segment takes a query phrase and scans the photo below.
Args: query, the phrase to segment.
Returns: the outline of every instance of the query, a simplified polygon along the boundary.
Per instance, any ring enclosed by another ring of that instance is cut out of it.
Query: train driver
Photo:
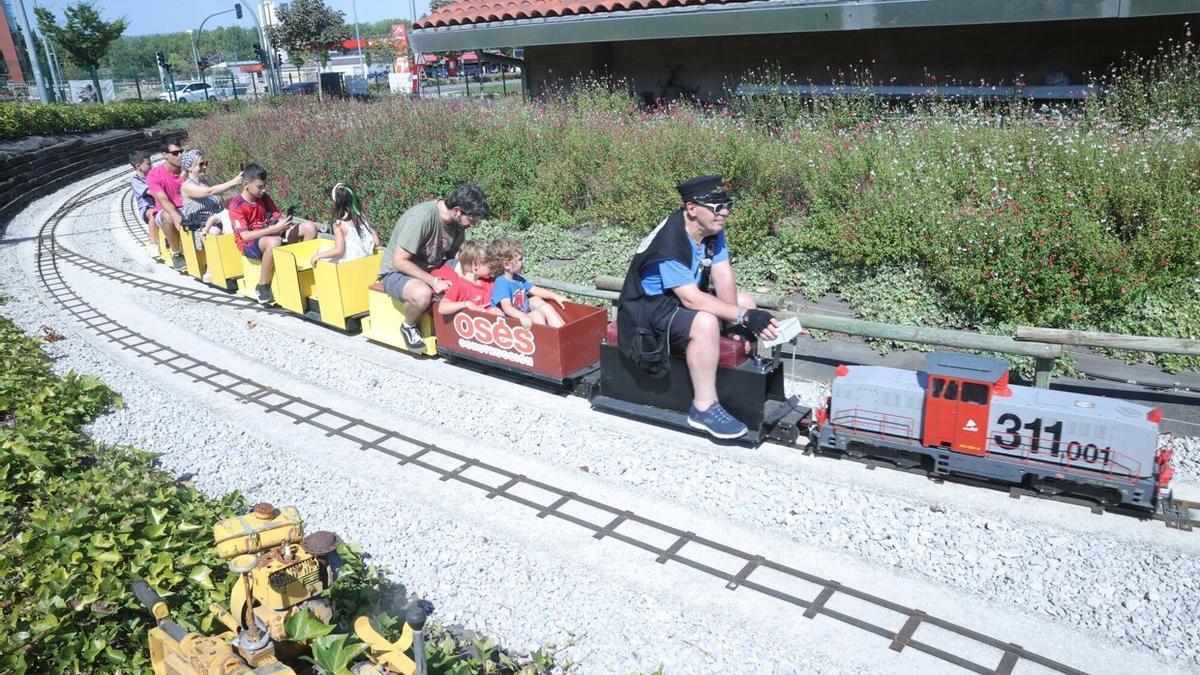
[[[684,352],[694,392],[688,418],[689,425],[720,439],[733,439],[748,433],[745,424],[728,413],[717,399],[716,381],[722,324],[768,340],[774,338],[779,325],[769,312],[758,309],[751,295],[737,290],[723,231],[732,203],[722,176],[714,175],[691,179],[676,186],[684,205],[667,217],[639,243],[620,294],[618,312],[619,349],[639,367],[656,377],[665,377],[670,367],[670,354]]]

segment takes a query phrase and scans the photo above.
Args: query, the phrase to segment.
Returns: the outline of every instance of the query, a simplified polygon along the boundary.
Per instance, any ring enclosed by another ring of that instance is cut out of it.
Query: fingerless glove
[[[745,311],[744,325],[747,326],[754,335],[758,335],[768,327],[773,318],[769,312],[759,309],[749,309]]]

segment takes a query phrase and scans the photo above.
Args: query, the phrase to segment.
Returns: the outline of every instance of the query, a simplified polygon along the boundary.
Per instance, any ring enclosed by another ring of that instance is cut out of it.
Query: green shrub
[[[184,626],[207,628],[207,604],[227,597],[228,585],[224,565],[212,554],[208,533],[213,521],[232,514],[238,496],[215,502],[151,469],[152,455],[126,449],[98,447],[78,430],[110,406],[121,401],[93,376],[54,376],[35,342],[23,336],[7,319],[0,319],[0,421],[0,580],[0,606],[4,607],[0,637],[0,670],[7,672],[139,672],[148,670],[147,633],[149,617],[129,592],[131,582],[143,578],[171,597],[169,601]]]
[[[215,621],[207,609],[210,602],[226,605],[234,578],[213,551],[210,532],[214,522],[246,510],[246,503],[235,493],[214,501],[153,468],[153,455],[126,448],[100,447],[79,429],[111,406],[121,404],[120,398],[93,376],[55,375],[36,341],[23,335],[7,318],[0,321],[0,444],[0,648],[0,673],[150,673],[148,632],[152,625],[148,611],[134,599],[131,583],[144,578],[169,602],[174,620],[188,629],[212,633]],[[461,640],[432,621],[426,627],[426,654],[433,673],[521,673],[525,675],[572,670],[571,661],[558,662],[557,654],[567,647],[547,646],[525,656],[502,650],[489,640]],[[343,544],[339,549],[343,562],[332,590],[338,634],[317,640],[339,640],[353,652],[357,640],[346,637],[356,616],[370,613],[385,632],[400,627],[391,614],[402,588],[363,561],[361,549]]]
[[[727,227],[734,263],[744,281],[811,293],[837,290],[872,269],[910,269],[937,294],[939,308],[978,327],[1017,324],[1105,328],[1117,325],[1139,299],[1200,274],[1200,229],[1193,226],[1200,206],[1200,136],[1194,133],[1200,77],[1195,47],[1190,39],[1119,71],[1107,98],[1050,115],[1018,101],[988,103],[933,100],[901,105],[850,94],[805,102],[774,95],[735,100],[729,108],[712,110],[674,104],[648,113],[609,82],[580,87],[533,104],[390,100],[370,105],[289,101],[254,107],[192,125],[191,138],[227,169],[252,159],[269,167],[276,196],[307,214],[325,217],[329,186],[340,179],[358,186],[385,238],[398,215],[416,202],[445,194],[468,179],[483,187],[504,230],[530,243],[530,267],[542,273],[535,240],[568,241],[581,229],[595,231],[571,262],[553,262],[553,275],[582,282],[599,273],[622,273],[633,249],[620,247],[648,231],[678,205],[673,185],[693,175],[720,171],[732,182],[738,200]],[[925,322],[943,313],[893,312],[900,323]],[[1141,125],[1131,106],[1156,123]]]
[[[0,139],[18,138],[26,136],[89,132],[110,129],[134,129],[147,127],[165,119],[202,117],[223,104],[207,102],[187,103],[173,103],[161,101],[144,101],[97,104],[67,104],[7,103],[0,106]]]

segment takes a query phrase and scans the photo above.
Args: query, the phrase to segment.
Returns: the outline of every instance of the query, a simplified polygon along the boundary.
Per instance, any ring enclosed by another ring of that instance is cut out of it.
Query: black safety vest
[[[659,295],[646,295],[641,282],[641,271],[648,266],[667,260],[674,260],[690,269],[692,262],[692,245],[684,227],[683,210],[677,210],[669,216],[641,241],[629,268],[619,297],[617,315],[619,348],[632,362],[652,376],[665,377],[669,371],[669,328],[671,320],[681,304],[673,292],[665,292]],[[702,240],[708,259],[711,260],[717,237],[713,235]],[[700,289],[709,291],[710,264],[702,267]]]

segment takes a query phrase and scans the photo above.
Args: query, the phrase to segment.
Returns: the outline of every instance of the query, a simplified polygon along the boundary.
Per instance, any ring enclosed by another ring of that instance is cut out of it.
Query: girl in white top
[[[380,237],[367,220],[353,191],[342,183],[338,183],[331,191],[334,223],[332,228],[335,239],[333,247],[322,249],[312,257],[310,264],[315,266],[318,260],[328,259],[335,263],[350,261],[372,255],[380,245]]]

